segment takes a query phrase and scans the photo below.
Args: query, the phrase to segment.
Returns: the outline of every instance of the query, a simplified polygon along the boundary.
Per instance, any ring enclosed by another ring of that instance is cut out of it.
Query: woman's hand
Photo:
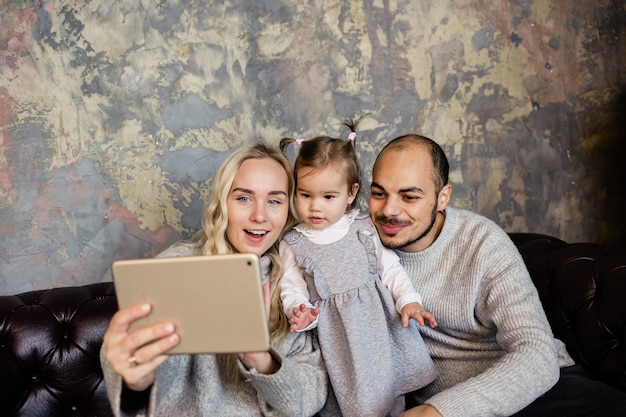
[[[249,352],[247,353],[239,353],[238,356],[239,360],[243,363],[246,368],[250,369],[254,368],[258,372],[264,374],[270,374],[274,373],[279,369],[279,365],[269,352]],[[266,310],[266,316],[269,320],[271,305],[269,283],[264,283],[263,288],[264,302]]]
[[[180,339],[172,323],[161,323],[148,326],[129,331],[130,324],[134,321],[149,314],[151,310],[150,304],[138,304],[118,311],[113,317],[104,336],[105,355],[106,359],[111,365],[115,372],[121,376],[128,388],[137,391],[142,391],[154,384],[156,368],[166,361],[169,356],[164,354],[168,350],[177,345]]]

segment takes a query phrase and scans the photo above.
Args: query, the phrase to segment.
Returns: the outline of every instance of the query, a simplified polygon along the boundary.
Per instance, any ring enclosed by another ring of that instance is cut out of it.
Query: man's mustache
[[[411,223],[410,221],[402,220],[393,217],[391,218],[388,217],[383,215],[376,215],[375,218],[376,223],[393,226],[401,226],[410,225]]]

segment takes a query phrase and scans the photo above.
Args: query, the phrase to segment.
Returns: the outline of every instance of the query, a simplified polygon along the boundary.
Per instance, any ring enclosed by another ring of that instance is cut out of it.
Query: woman
[[[279,283],[283,273],[279,253],[280,237],[295,224],[295,214],[291,205],[294,189],[294,181],[288,161],[281,153],[262,144],[252,144],[239,149],[229,156],[215,173],[211,197],[201,219],[201,229],[191,242],[178,243],[160,253],[161,257],[235,253],[253,253],[260,256],[265,283],[264,290],[269,308],[269,322],[273,348],[268,352],[246,353],[234,355],[165,355],[180,340],[172,323],[161,323],[129,332],[129,325],[135,320],[150,313],[150,306],[141,304],[121,310],[115,314],[104,337],[101,359],[109,397],[116,416],[136,415],[157,416],[183,415],[188,416],[222,415],[227,416],[301,416],[312,415],[322,408],[326,398],[327,380],[320,353],[307,333],[289,333],[289,325],[281,307]]]

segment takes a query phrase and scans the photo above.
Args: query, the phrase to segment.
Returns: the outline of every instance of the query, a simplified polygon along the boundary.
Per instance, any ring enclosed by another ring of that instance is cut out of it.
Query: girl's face
[[[348,206],[354,199],[359,188],[358,184],[347,185],[344,171],[331,166],[321,169],[317,169],[306,167],[299,169],[297,173],[296,206],[300,216],[307,226],[314,229],[323,229],[336,223],[345,213]]]
[[[227,237],[236,250],[241,253],[251,253],[261,256],[274,244],[279,237],[287,220],[289,208],[288,183],[288,178],[282,166],[277,162],[269,158],[249,159],[243,162],[236,175],[228,195],[227,207],[228,221],[226,232]]]

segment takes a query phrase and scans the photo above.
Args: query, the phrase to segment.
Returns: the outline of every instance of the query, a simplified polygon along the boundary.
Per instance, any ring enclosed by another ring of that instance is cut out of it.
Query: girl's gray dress
[[[436,370],[414,320],[410,320],[410,327],[403,328],[391,294],[379,277],[373,236],[377,233],[368,216],[359,216],[354,220],[347,235],[333,243],[322,245],[313,243],[300,232],[292,230],[284,237],[294,252],[296,263],[303,269],[312,304],[320,310],[317,327],[319,342],[335,397],[330,395],[326,410],[338,408],[332,402],[337,402],[343,416],[384,416],[388,414],[398,396],[418,389],[430,383],[436,377]]]

